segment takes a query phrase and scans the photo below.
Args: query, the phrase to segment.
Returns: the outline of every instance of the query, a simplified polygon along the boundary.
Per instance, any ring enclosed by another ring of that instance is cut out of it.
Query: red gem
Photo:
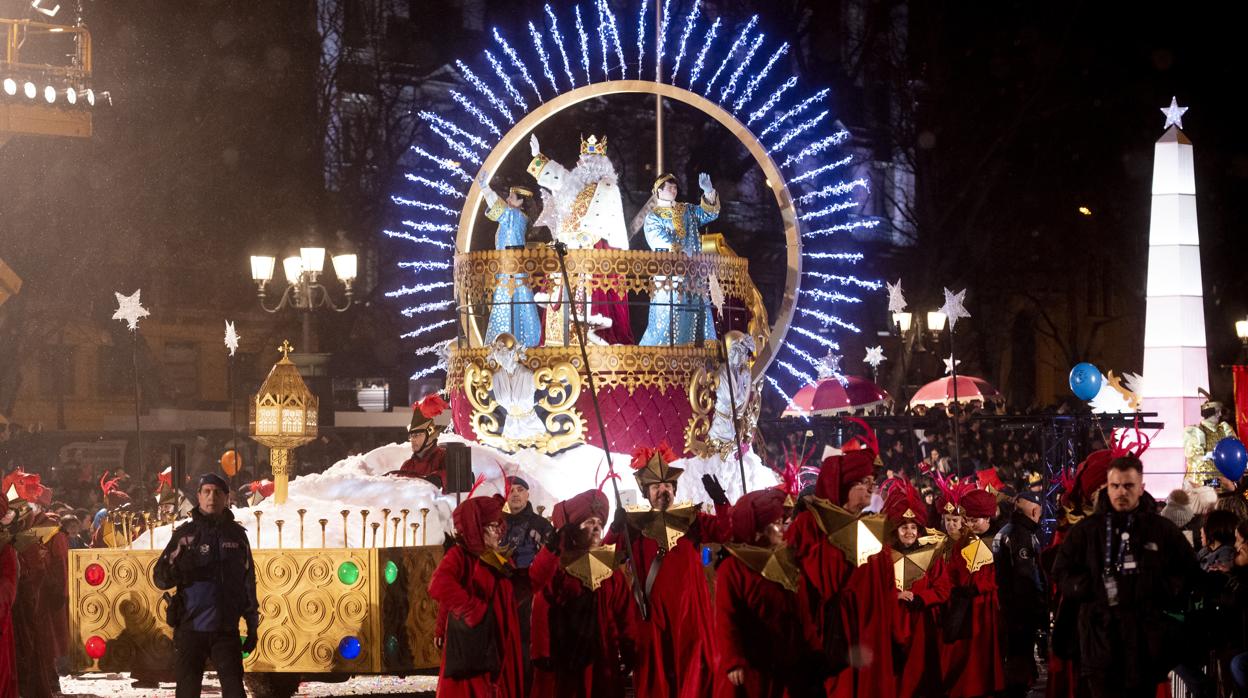
[[[91,586],[98,586],[103,583],[106,575],[103,566],[97,563],[93,563],[88,565],[84,572],[84,580]]]

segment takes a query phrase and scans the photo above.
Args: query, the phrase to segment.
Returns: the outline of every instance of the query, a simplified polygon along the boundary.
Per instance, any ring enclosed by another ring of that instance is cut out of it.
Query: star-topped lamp
[[[1186,107],[1180,107],[1177,103],[1177,98],[1173,97],[1169,107],[1159,109],[1165,117],[1165,123],[1162,128],[1168,129],[1171,125],[1175,126],[1181,130],[1183,128],[1182,121],[1183,114],[1190,108]]]
[[[873,370],[878,370],[879,365],[888,359],[884,355],[882,346],[876,346],[867,348],[865,357],[863,361],[872,367]]]
[[[318,399],[307,387],[294,364],[289,360],[289,353],[293,350],[288,341],[284,341],[280,349],[282,357],[272,368],[250,405],[250,423],[251,435],[254,440],[270,448],[270,455],[274,484],[274,503],[285,504],[289,477],[288,455],[290,450],[314,440],[318,434]]]
[[[240,336],[237,333],[233,322],[226,320],[225,325],[224,344],[229,351],[229,355],[233,357],[239,345]]]
[[[945,365],[945,374],[949,375],[953,374],[956,367],[963,362],[959,359],[955,359],[952,354],[947,358],[942,359]]]
[[[818,376],[821,380],[825,379],[834,378],[843,385],[847,385],[848,381],[843,374],[840,364],[843,358],[842,356],[831,351],[821,360],[817,370]]]
[[[142,306],[140,302],[141,289],[137,289],[131,296],[125,296],[119,293],[114,293],[118,306],[111,319],[126,321],[129,330],[136,331],[139,319],[150,315],[147,309]]]
[[[966,289],[953,294],[948,288],[943,289],[944,297],[944,305],[940,308],[940,312],[946,316],[950,332],[954,331],[957,320],[961,318],[970,317],[970,313],[966,311],[963,305]]]

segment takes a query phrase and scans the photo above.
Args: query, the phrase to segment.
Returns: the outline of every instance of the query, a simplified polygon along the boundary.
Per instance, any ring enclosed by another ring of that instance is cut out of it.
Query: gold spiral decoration
[[[369,609],[368,599],[364,594],[355,592],[340,595],[336,605],[336,619],[339,624],[345,624],[349,626],[362,625],[367,617]]]
[[[114,565],[109,576],[122,588],[130,588],[135,586],[143,578],[140,566],[134,558],[119,558]]]
[[[333,579],[333,567],[328,559],[319,556],[311,559],[304,566],[301,576],[305,582],[310,583],[316,586],[323,586],[328,583]]]
[[[333,619],[331,612],[333,602],[328,593],[321,589],[309,589],[300,593],[295,597],[290,616],[291,622],[301,630],[314,634],[318,634],[329,626]]]
[[[337,644],[319,636],[311,644],[309,653],[312,660],[316,665],[328,668],[332,666],[336,658],[337,648]],[[363,646],[360,657],[355,662],[360,663],[365,658],[366,646]],[[364,645],[363,640],[360,644]]]
[[[260,597],[258,606],[261,617],[268,624],[275,624],[279,622],[284,622],[284,619],[289,616],[284,596],[273,594],[266,594]]]
[[[152,611],[153,605],[146,596],[134,589],[130,589],[113,598],[112,609],[113,618],[121,621],[122,625],[128,630],[138,632],[151,631],[155,626],[155,617]]]
[[[293,630],[287,625],[270,624],[261,626],[258,643],[259,653],[263,655],[265,661],[275,667],[281,667],[291,664],[298,654],[300,645]]]
[[[106,596],[99,591],[95,591],[82,598],[78,604],[78,619],[84,630],[93,630],[108,622],[111,606]]]
[[[298,563],[293,557],[284,555],[267,555],[262,565],[258,565],[258,583],[262,581],[266,589],[276,594],[286,593],[294,585],[298,578]]]

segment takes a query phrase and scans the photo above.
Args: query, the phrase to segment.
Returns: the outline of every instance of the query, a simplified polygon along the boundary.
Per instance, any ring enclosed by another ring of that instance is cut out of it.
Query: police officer
[[[1038,534],[1042,510],[1042,495],[1028,488],[1018,495],[1008,522],[997,534],[993,542],[999,599],[1005,626],[1005,667],[1007,696],[1026,696],[1038,673],[1033,653],[1039,641],[1042,647],[1041,656],[1045,656],[1044,642],[1048,629],[1047,585],[1038,558],[1039,543]]]
[[[254,651],[257,642],[258,610],[254,565],[245,529],[237,523],[227,507],[229,484],[214,472],[199,477],[197,493],[198,505],[191,513],[191,520],[176,529],[155,566],[154,583],[161,589],[178,588],[167,619],[174,628],[175,666],[178,698],[199,698],[206,659],[211,658],[218,674],[224,698],[244,697],[242,655]],[[238,625],[240,617],[246,621],[246,637],[240,648]]]
[[[534,510],[530,502],[529,483],[519,476],[511,476],[509,482],[505,514],[506,530],[503,543],[512,550],[514,567],[512,578],[515,601],[520,622],[523,664],[525,669],[525,686],[531,682],[531,668],[529,659],[532,606],[532,590],[528,574],[532,562],[553,531],[553,525]]]

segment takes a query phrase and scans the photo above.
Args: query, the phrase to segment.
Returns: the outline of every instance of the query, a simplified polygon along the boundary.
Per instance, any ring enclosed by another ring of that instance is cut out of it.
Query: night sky
[[[1248,221],[1248,137],[1243,122],[1242,16],[1173,5],[1005,2],[913,4],[904,97],[916,107],[912,146],[921,162],[918,191],[924,215],[915,247],[880,252],[870,277],[904,278],[913,304],[936,307],[941,286],[968,287],[971,313],[1006,291],[1034,291],[1042,297],[1064,281],[1068,269],[1091,263],[1123,281],[1125,314],[1142,316],[1153,142],[1162,134],[1162,108],[1173,96],[1190,109],[1182,124],[1195,149],[1208,337],[1213,368],[1236,357],[1233,321],[1248,316],[1247,251],[1239,239]],[[84,4],[96,49],[96,86],[111,91],[115,105],[98,110],[92,140],[63,140],[17,137],[0,149],[0,255],[25,278],[30,301],[72,316],[106,319],[115,289],[144,288],[144,300],[164,306],[207,305],[226,314],[254,310],[246,254],[275,247],[310,224],[341,216],[322,191],[313,73],[316,52],[310,3],[98,0]],[[864,116],[851,80],[838,72],[836,2],[793,1],[756,7],[777,35],[791,34],[808,48],[806,80],[845,88],[832,101],[851,125]],[[412,51],[428,70],[461,55],[477,56],[480,38],[433,30],[458,17],[459,3],[413,2],[429,31],[412,33]],[[486,24],[540,15],[540,2],[488,2]],[[858,321],[866,327],[883,324],[883,293]],[[373,320],[392,356],[401,351],[392,328]],[[781,22],[803,8],[814,13],[801,32]],[[967,357],[973,368],[992,370],[991,350]],[[724,12],[740,17],[751,3],[721,2]],[[23,16],[25,3],[0,5],[11,16]],[[358,243],[371,242],[375,231],[351,230]],[[983,308],[984,325],[1001,309]],[[880,12],[899,3],[867,3]],[[0,360],[10,360],[11,347],[0,347]]]

